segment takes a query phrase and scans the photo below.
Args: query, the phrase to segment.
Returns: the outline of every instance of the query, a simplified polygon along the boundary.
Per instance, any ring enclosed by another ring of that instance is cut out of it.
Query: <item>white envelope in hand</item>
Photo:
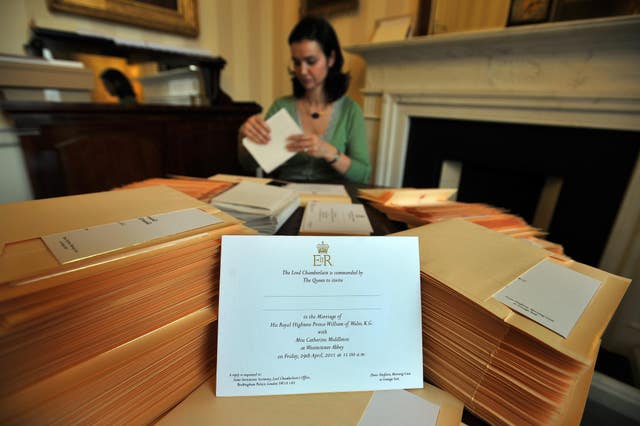
[[[266,121],[271,130],[271,140],[266,144],[258,144],[248,138],[244,138],[242,142],[244,146],[267,174],[271,172],[290,158],[295,155],[295,152],[290,152],[285,148],[288,143],[287,138],[293,135],[302,134],[303,132],[286,110],[283,108]]]

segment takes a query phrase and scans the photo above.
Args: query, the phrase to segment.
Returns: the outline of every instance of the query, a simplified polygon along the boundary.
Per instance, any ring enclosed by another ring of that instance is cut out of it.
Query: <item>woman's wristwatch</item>
[[[339,159],[341,155],[341,151],[337,148],[336,149],[337,151],[335,155],[332,159],[327,162],[330,166],[331,165],[337,162]]]

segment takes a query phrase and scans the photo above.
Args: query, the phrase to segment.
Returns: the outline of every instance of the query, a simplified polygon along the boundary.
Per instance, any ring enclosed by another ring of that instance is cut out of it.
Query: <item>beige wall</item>
[[[329,18],[337,33],[343,47],[367,42],[373,32],[376,20],[387,17],[409,14],[416,17],[420,0],[360,0],[360,5],[358,11],[336,15]],[[288,34],[299,18],[298,5],[298,0],[274,0],[274,8],[276,12],[274,18],[274,81],[273,92],[275,96],[281,96],[291,93],[291,85],[286,69],[289,59],[289,51],[287,43]],[[349,95],[362,104],[363,98],[359,92],[364,86],[365,63],[360,57],[343,52],[345,56],[345,70],[349,71],[352,77]]]
[[[267,108],[274,98],[291,93],[290,81],[286,69],[289,59],[287,35],[299,18],[299,0],[202,0],[198,2],[200,25],[200,35],[195,39],[81,16],[49,11],[44,0],[1,0],[0,5],[0,52],[19,55],[24,53],[22,46],[27,42],[29,35],[29,22],[33,21],[37,26],[70,31],[83,31],[140,41],[147,41],[180,47],[205,48],[214,55],[223,57],[228,63],[222,74],[222,87],[235,101],[255,101]],[[359,11],[330,17],[343,46],[366,42],[372,33],[376,20],[383,17],[410,14],[415,16],[418,6],[418,0],[361,0]],[[364,62],[358,57],[346,54],[346,69],[352,73],[352,83],[349,94],[361,103],[362,99],[359,92],[364,83]]]
[[[299,0],[198,0],[200,29],[198,38],[192,38],[64,13],[48,11],[45,0],[0,0],[0,53],[19,55],[24,54],[23,45],[29,40],[29,26],[32,21],[36,26],[69,31],[82,31],[133,40],[165,44],[169,46],[207,49],[212,55],[223,57],[227,62],[221,78],[221,88],[237,101],[255,101],[266,109],[275,98],[291,93],[290,78],[287,71],[290,55],[287,43],[288,34],[299,18]],[[381,18],[409,14],[416,16],[419,0],[360,0],[359,10],[330,17],[343,46],[367,42],[374,28],[376,20]],[[361,57],[345,54],[345,67],[352,77],[349,95],[362,104],[363,98],[360,91],[364,86],[365,64]],[[377,147],[375,142],[370,145],[371,160],[375,160]],[[372,141],[377,141],[376,129],[368,126]]]
[[[357,14],[338,16],[330,19],[338,35],[343,46],[365,43],[369,40],[375,26],[376,20],[387,17],[407,15],[417,16],[419,0],[395,0],[391,1],[381,0],[360,0],[360,8]],[[365,63],[361,57],[346,53],[345,58],[346,69],[350,71],[352,79],[349,94],[362,105],[363,99],[359,91],[364,87]]]
[[[0,53],[24,55],[23,46],[29,39],[29,23],[33,21],[37,26],[70,31],[82,31],[139,41],[146,41],[179,47],[202,48],[210,51],[212,55],[222,57],[228,62],[222,74],[222,88],[234,99],[240,101],[255,101],[261,104],[269,103],[273,97],[273,68],[271,58],[273,49],[275,14],[274,0],[206,0],[198,2],[200,26],[200,35],[196,38],[185,37],[81,16],[49,11],[46,5],[46,0],[2,0],[0,4]],[[281,2],[290,5],[297,4],[297,1]]]

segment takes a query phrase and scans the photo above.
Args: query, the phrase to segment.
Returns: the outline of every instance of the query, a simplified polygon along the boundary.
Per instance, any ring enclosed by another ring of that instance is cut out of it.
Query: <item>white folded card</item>
[[[312,201],[306,206],[300,228],[299,233],[302,235],[368,235],[372,233],[373,229],[363,205],[359,204],[329,203]]]
[[[416,388],[422,388],[422,339],[418,241],[415,237],[317,237],[283,236],[223,236],[221,257],[216,396],[265,395]]]
[[[566,338],[569,334],[602,282],[548,260],[543,260],[527,271],[495,294],[494,298],[522,314]]]
[[[271,130],[270,136],[271,140],[266,144],[258,144],[247,138],[243,138],[242,144],[251,154],[265,172],[269,173],[296,154],[294,152],[290,152],[285,148],[289,142],[287,138],[293,135],[303,134],[303,132],[286,110],[283,108],[266,120]]]

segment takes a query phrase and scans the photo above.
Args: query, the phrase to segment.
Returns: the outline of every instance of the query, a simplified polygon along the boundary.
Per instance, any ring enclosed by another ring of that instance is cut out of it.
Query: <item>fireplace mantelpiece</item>
[[[364,90],[364,110],[370,145],[374,160],[375,185],[401,187],[411,117],[426,117],[640,131],[640,16],[622,17],[521,26],[501,29],[420,37],[404,41],[350,46],[344,50],[363,56],[366,62],[366,76]],[[638,158],[599,267],[638,279],[640,257],[640,162]],[[632,340],[640,342],[640,334],[637,330]]]
[[[589,127],[640,131],[640,16],[623,17],[514,27],[502,29],[421,37],[404,41],[351,46],[345,50],[363,56],[367,62],[364,111],[372,137],[370,142],[375,154],[375,184],[401,187],[408,130],[408,116],[419,116]]]

